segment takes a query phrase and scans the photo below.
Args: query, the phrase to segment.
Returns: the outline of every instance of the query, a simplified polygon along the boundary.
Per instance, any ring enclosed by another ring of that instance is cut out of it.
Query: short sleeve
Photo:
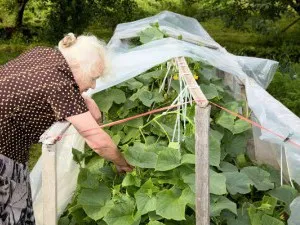
[[[65,82],[62,84],[57,86],[57,88],[52,92],[51,96],[48,96],[48,103],[50,104],[53,111],[54,112],[56,121],[65,120],[65,118],[83,113],[87,112],[89,110],[88,109],[83,98],[80,93],[79,89],[77,85],[71,82]]]

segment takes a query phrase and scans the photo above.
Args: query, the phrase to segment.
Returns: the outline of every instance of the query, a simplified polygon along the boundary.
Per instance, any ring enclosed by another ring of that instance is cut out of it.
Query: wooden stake
[[[195,201],[196,205],[196,225],[210,225],[210,212],[209,171],[209,136],[210,118],[210,114],[211,106],[208,105],[208,101],[193,76],[184,57],[175,58],[180,75],[182,75],[193,98],[196,102],[196,106],[195,121],[196,125],[195,134],[195,150],[196,154],[195,171],[196,175],[195,177],[196,193],[196,197]]]
[[[57,223],[57,205],[56,201],[57,201],[56,178],[56,145],[54,144],[50,145],[45,143],[42,147],[42,165],[43,169],[42,174],[43,208],[43,225],[56,225]]]
[[[195,165],[196,175],[196,182],[195,180],[196,188],[196,225],[210,225],[210,195],[209,186],[210,188],[209,181],[209,139],[210,115],[211,106],[208,106],[202,109],[198,104],[196,107],[195,119],[196,117],[195,126],[196,124],[195,135],[195,143],[196,161]]]

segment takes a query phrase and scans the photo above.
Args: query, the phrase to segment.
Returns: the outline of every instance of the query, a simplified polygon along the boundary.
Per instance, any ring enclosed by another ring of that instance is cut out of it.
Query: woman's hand
[[[82,97],[83,97],[88,108],[93,117],[97,122],[98,123],[102,123],[102,116],[101,112],[98,107],[94,100],[90,97],[86,95],[82,95]]]
[[[130,172],[135,168],[129,164],[124,158],[121,154],[119,155],[121,155],[119,159],[116,161],[114,163],[118,172],[121,173],[126,172]]]
[[[91,112],[87,112],[66,118],[69,122],[71,122],[81,135],[86,141],[86,142],[97,154],[101,156],[105,159],[110,161],[114,163],[118,172],[129,172],[133,170],[133,166],[132,166],[126,161],[124,157],[118,149],[109,135],[102,129],[101,129],[92,116]]]

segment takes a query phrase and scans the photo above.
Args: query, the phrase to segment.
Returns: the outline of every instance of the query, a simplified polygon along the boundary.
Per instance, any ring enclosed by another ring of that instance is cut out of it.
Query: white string
[[[280,175],[281,187],[283,184],[283,145],[281,145],[281,149],[280,164]]]
[[[289,180],[292,187],[294,188],[294,187],[290,174],[290,170],[289,161],[287,159],[286,157],[286,159],[287,167]],[[286,155],[286,150],[284,146],[283,145],[284,151],[285,157]]]
[[[159,90],[159,93],[164,89],[167,77],[168,77],[170,70],[172,66],[173,65],[169,62],[167,62],[167,71],[165,75],[162,83]]]

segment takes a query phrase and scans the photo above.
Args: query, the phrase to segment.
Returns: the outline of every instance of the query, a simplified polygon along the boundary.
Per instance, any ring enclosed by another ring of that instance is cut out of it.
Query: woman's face
[[[83,74],[79,72],[81,71],[76,72],[76,71],[73,72],[75,81],[79,87],[81,93],[85,92],[86,91],[90,88],[94,89],[96,86],[96,80],[102,76],[104,68],[102,63],[100,62],[96,64],[93,69],[92,69],[90,74]]]

